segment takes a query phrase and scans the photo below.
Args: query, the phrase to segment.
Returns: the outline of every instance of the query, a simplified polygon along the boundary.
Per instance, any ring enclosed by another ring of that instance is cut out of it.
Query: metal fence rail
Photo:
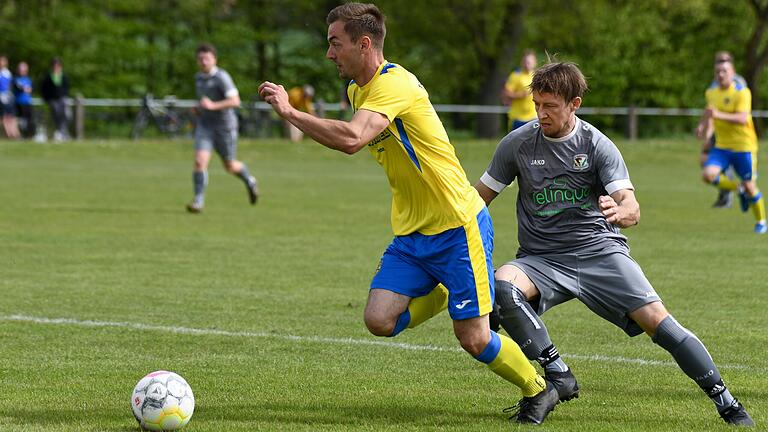
[[[700,117],[704,110],[700,108],[607,107],[580,107],[577,113],[583,115],[597,115],[628,116],[628,127],[627,134],[630,139],[637,139],[638,118],[644,116],[687,117]],[[143,104],[143,98],[120,99],[108,98],[86,98],[79,95],[66,102],[73,110],[74,129],[76,138],[82,138],[84,134],[84,123],[86,107],[118,107],[141,108]],[[439,113],[500,114],[504,114],[508,111],[508,107],[499,105],[434,104],[435,110]],[[155,103],[166,108],[190,109],[197,106],[198,101],[193,99],[178,99],[173,96],[168,96],[151,100]],[[265,102],[253,100],[249,101],[243,100],[241,107],[245,109],[256,111],[271,111],[270,105]],[[339,103],[330,103],[319,101],[316,105],[318,113],[337,112],[343,109]],[[756,118],[768,118],[768,110],[752,110],[752,116]],[[43,101],[38,98],[32,98],[33,105],[44,105]]]

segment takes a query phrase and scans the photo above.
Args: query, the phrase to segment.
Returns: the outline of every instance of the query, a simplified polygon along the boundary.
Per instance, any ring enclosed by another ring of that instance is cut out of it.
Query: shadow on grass
[[[167,207],[163,208],[151,207],[99,207],[83,205],[55,206],[35,206],[34,210],[38,211],[59,212],[84,213],[105,214],[122,214],[131,213],[142,214],[140,213],[153,214],[161,213],[168,214],[186,214],[182,203],[176,208]]]
[[[259,424],[267,424],[333,426],[360,426],[367,430],[373,430],[396,426],[427,426],[434,427],[449,426],[454,427],[459,426],[474,427],[483,422],[498,422],[502,425],[508,418],[500,410],[490,409],[483,412],[468,412],[458,409],[428,409],[419,406],[389,405],[381,405],[367,404],[363,401],[348,401],[343,403],[333,404],[310,402],[303,406],[291,403],[271,402],[249,406],[241,405],[234,406],[213,404],[204,406],[195,412],[197,420],[215,424],[219,422],[239,422]]]
[[[207,427],[226,427],[227,423],[251,424],[262,428],[269,424],[331,426],[359,426],[369,430],[401,425],[405,426],[456,427],[471,427],[483,422],[498,422],[502,424],[507,421],[501,410],[490,409],[485,412],[467,413],[460,410],[426,409],[416,406],[390,405],[385,406],[366,404],[362,402],[351,402],[332,405],[311,402],[304,406],[291,403],[270,402],[251,405],[201,404],[196,407],[192,423],[205,423]],[[0,418],[10,421],[9,425],[18,425],[22,431],[24,426],[55,426],[69,428],[73,430],[94,430],[120,432],[139,431],[139,427],[131,415],[128,406],[125,410],[113,408],[79,410],[70,408],[55,409],[49,408],[27,408],[0,411]]]

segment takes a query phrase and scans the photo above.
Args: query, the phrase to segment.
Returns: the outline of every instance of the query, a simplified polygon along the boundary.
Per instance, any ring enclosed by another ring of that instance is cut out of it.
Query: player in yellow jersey
[[[751,206],[756,220],[754,231],[760,235],[768,231],[764,201],[755,181],[757,174],[757,156],[758,144],[751,114],[751,92],[747,87],[734,80],[735,72],[732,62],[728,60],[716,62],[715,69],[716,83],[706,90],[705,94],[707,105],[700,122],[698,130],[704,130],[710,121],[714,123],[715,143],[704,165],[702,175],[704,181],[722,189],[734,191],[738,190],[742,212],[747,212]],[[733,167],[736,173],[741,179],[741,183],[737,183],[722,174],[729,166]]]
[[[315,90],[313,86],[307,84],[305,85],[291,88],[288,92],[289,103],[295,108],[301,111],[314,115],[316,115],[313,98],[314,98]],[[285,129],[290,140],[295,142],[300,141],[303,137],[303,132],[287,121],[285,121]]]
[[[488,316],[492,308],[494,293],[492,261],[493,229],[486,205],[469,182],[427,93],[415,76],[399,65],[385,61],[383,47],[386,32],[383,13],[373,4],[348,3],[333,9],[327,17],[329,46],[326,56],[336,64],[341,78],[350,79],[348,94],[354,114],[350,121],[318,118],[291,108],[283,86],[268,82],[260,84],[259,94],[283,118],[326,147],[351,154],[367,147],[386,173],[392,190],[391,222],[395,237],[384,253],[370,287],[363,320],[370,332],[378,336],[393,336],[424,321],[447,307],[453,321],[454,333],[465,350],[495,373],[522,389],[523,399],[518,403],[517,422],[540,424],[559,401],[557,390],[535,371],[515,342],[490,330]]]
[[[537,117],[537,115],[529,87],[537,61],[534,51],[526,50],[521,60],[521,67],[513,71],[509,76],[501,94],[502,103],[509,106],[508,117],[508,130],[514,130],[518,128]]]

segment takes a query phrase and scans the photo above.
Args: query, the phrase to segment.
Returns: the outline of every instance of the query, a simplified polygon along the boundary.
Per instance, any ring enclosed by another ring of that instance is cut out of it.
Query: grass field
[[[132,387],[144,374],[157,369],[173,370],[189,380],[198,401],[188,431],[363,431],[452,430],[495,431],[530,429],[509,423],[500,410],[517,402],[519,392],[458,349],[446,313],[393,340],[370,337],[361,320],[369,282],[381,254],[390,241],[388,188],[383,172],[365,151],[352,157],[330,151],[310,142],[242,141],[239,154],[260,178],[264,196],[256,207],[249,206],[243,185],[212,165],[205,214],[189,215],[183,209],[191,194],[191,151],[189,141],[90,141],[57,145],[4,142],[0,147],[0,431],[137,431],[129,404]],[[692,141],[618,142],[630,169],[644,216],[639,226],[626,231],[635,257],[674,315],[705,342],[734,394],[747,406],[759,427],[768,427],[768,361],[761,351],[768,345],[768,237],[754,234],[751,214],[709,208],[716,192],[699,181],[696,144]],[[636,431],[727,430],[712,405],[661,349],[644,336],[632,339],[572,301],[543,316],[555,341],[580,380],[582,398],[558,406],[540,431]],[[491,207],[496,233],[495,264],[511,259],[516,249],[514,190],[508,190]],[[472,182],[482,174],[496,144],[489,141],[460,141],[455,146]]]

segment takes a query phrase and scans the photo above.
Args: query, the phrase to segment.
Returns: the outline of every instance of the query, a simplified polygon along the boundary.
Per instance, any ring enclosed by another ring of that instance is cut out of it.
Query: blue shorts
[[[721,149],[715,147],[710,150],[705,166],[718,166],[724,172],[729,166],[733,166],[735,172],[742,180],[747,181],[757,177],[757,160],[756,155],[752,152],[739,152]]]
[[[449,292],[448,301],[448,310],[453,320],[461,320],[485,315],[491,311],[494,297],[494,272],[492,262],[493,240],[493,226],[488,210],[484,207],[477,216],[465,225],[434,235],[424,235],[418,232],[403,236],[396,236],[383,255],[377,271],[371,283],[371,288],[384,289],[414,298],[426,295],[441,282]]]

